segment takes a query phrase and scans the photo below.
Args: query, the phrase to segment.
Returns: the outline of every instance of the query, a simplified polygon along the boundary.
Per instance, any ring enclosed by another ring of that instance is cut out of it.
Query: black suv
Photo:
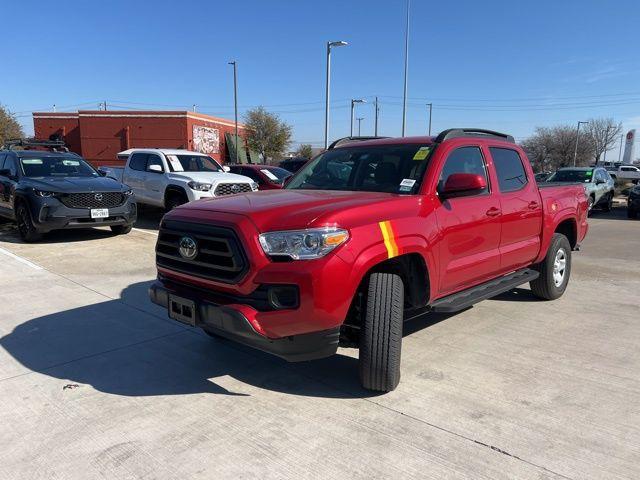
[[[39,240],[43,233],[59,229],[110,226],[112,231],[117,234],[129,233],[136,218],[137,211],[134,197],[130,188],[113,179],[103,177],[79,156],[68,152],[29,150],[14,150],[10,149],[0,150],[0,216],[16,221],[19,233],[24,241],[31,242]]]

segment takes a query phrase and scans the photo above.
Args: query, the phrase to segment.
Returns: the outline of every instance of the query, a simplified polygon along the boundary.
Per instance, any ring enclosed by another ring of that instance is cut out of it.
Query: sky
[[[350,44],[333,50],[330,139],[350,135],[350,98],[362,98],[368,102],[357,106],[356,117],[363,117],[361,135],[373,135],[374,114],[373,99],[377,94],[380,104],[379,135],[397,136],[401,134],[406,0],[309,1],[305,0],[165,1],[73,1],[55,2],[25,0],[3,4],[3,66],[0,78],[0,102],[16,114],[28,134],[33,132],[31,112],[44,110],[71,111],[97,108],[98,102],[106,101],[109,109],[189,109],[233,119],[233,75],[229,60],[238,61],[238,100],[241,119],[247,109],[262,105],[292,125],[295,143],[323,144],[326,41],[344,40]],[[522,141],[537,127],[570,124],[593,117],[612,117],[628,128],[640,127],[640,63],[638,41],[640,2],[611,0],[455,1],[411,0],[410,18],[407,135],[419,135],[427,132],[427,103],[433,103],[432,132],[454,127],[477,127],[505,131]]]

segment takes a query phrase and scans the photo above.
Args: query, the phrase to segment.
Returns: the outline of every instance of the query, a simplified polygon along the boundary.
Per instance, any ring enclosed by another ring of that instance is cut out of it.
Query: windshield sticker
[[[593,172],[592,171],[588,171],[586,173],[585,171],[585,175],[588,177],[591,176]]]
[[[26,165],[42,165],[43,163],[42,159],[28,159],[24,158],[26,159],[22,159],[22,163]]]
[[[272,172],[267,169],[261,169],[260,171],[265,175],[271,180],[273,181],[277,181],[278,179]]]
[[[402,192],[406,192],[411,191],[416,182],[416,180],[412,179],[403,179],[401,183],[400,184],[400,189],[398,189]]]
[[[413,158],[413,160],[422,160],[426,159],[431,149],[430,147],[421,147],[416,153]]]
[[[167,157],[174,172],[183,172],[184,170],[177,156],[173,155],[167,155]]]

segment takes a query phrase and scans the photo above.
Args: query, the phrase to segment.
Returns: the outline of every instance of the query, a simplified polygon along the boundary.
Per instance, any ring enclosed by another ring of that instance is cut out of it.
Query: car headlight
[[[201,191],[209,191],[211,188],[212,184],[208,183],[203,183],[192,181],[188,183],[188,185],[192,190]]]
[[[130,189],[125,191],[124,190],[123,194],[127,196],[131,196],[133,195],[133,191]]]
[[[295,260],[301,260],[321,258],[326,255],[331,251],[349,239],[349,233],[345,230],[333,227],[324,227],[311,229],[270,232],[259,235],[259,241],[265,253],[272,256],[288,256]]]
[[[49,191],[45,191],[34,189],[34,192],[36,196],[43,197],[52,197],[57,193]]]
[[[257,191],[259,186],[258,183],[255,182],[251,182],[251,187],[252,191]]]

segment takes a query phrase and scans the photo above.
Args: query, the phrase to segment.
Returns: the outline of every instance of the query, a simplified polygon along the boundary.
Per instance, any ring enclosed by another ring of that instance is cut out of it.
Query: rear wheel
[[[609,194],[606,199],[602,206],[603,211],[607,212],[611,211],[613,204],[613,194]]]
[[[133,227],[132,225],[114,225],[116,226],[111,226],[110,228],[113,233],[117,235],[126,234],[130,233]]]
[[[24,201],[20,201],[16,209],[16,220],[19,234],[23,241],[28,242],[36,242],[42,238],[42,234],[37,231],[33,223],[30,211],[28,206]]]
[[[547,300],[553,300],[562,296],[568,284],[571,270],[571,246],[566,236],[556,233],[553,237],[545,258],[537,267],[540,274],[538,278],[530,283],[531,291],[538,297]]]
[[[400,379],[400,368],[404,298],[404,289],[402,280],[398,275],[386,273],[375,273],[370,276],[364,315],[360,337],[359,363],[360,379],[363,387],[370,390],[387,392],[396,389]]]

